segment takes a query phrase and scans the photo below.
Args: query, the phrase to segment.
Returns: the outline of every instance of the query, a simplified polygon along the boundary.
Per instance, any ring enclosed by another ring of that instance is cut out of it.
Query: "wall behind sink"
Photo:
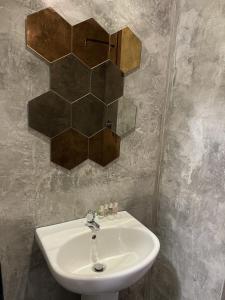
[[[101,203],[112,200],[118,201],[121,209],[126,209],[147,225],[151,227],[155,183],[158,165],[160,138],[160,124],[166,96],[167,84],[167,65],[170,41],[170,28],[171,0],[156,1],[152,0],[125,1],[117,0],[60,0],[1,0],[0,7],[0,147],[0,260],[2,265],[5,300],[47,300],[74,299],[74,296],[60,288],[52,278],[34,241],[34,226],[41,226],[69,220],[83,216],[88,208],[95,208]],[[49,162],[49,142],[27,127],[27,101],[48,90],[49,78],[47,65],[28,51],[25,47],[24,22],[26,15],[50,5],[72,24],[80,22],[91,17],[96,18],[108,31],[113,32],[127,25],[139,36],[143,44],[142,62],[141,69],[125,79],[125,96],[132,99],[138,108],[136,131],[122,141],[120,160],[103,169],[89,160],[71,172],[64,170]],[[135,287],[122,294],[122,299],[144,299],[145,289],[145,279]]]

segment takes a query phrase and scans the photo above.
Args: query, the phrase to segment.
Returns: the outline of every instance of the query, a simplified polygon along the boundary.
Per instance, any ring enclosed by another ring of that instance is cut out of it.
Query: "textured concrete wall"
[[[160,186],[159,230],[161,242],[161,256],[153,272],[155,287],[153,299],[188,300],[220,300],[222,293],[225,274],[225,190],[224,186],[225,172],[225,43],[225,2],[220,0],[200,0],[196,1],[181,0],[178,9],[178,23],[174,51],[175,61],[172,70],[174,78],[169,104],[165,132],[165,145]]]
[[[223,287],[223,291],[222,295],[221,300],[225,300],[225,284]]]
[[[5,300],[46,300],[75,299],[74,296],[61,289],[52,278],[34,241],[34,227],[69,220],[83,216],[88,208],[96,208],[100,203],[111,200],[118,201],[121,209],[126,209],[149,226],[151,222],[152,202],[157,169],[160,123],[163,104],[166,97],[166,84],[170,34],[170,0],[157,1],[153,0],[92,0],[16,0],[0,0],[0,147],[0,258],[2,266],[5,295]],[[48,66],[25,48],[24,23],[26,15],[48,6],[52,6],[73,25],[92,16],[110,31],[114,32],[127,24],[139,36],[143,43],[142,68],[125,79],[125,97],[130,98],[138,106],[137,124],[136,131],[122,141],[120,160],[103,169],[89,160],[69,173],[49,162],[49,141],[27,128],[27,101],[48,90]],[[122,294],[123,299],[144,299],[145,291],[144,279],[138,285]]]

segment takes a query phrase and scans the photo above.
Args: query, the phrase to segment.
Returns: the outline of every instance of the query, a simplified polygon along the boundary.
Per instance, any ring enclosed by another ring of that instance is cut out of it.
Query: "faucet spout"
[[[92,230],[94,231],[98,231],[100,228],[100,226],[97,222],[93,221],[91,222],[87,222],[86,225],[87,226]]]
[[[93,231],[98,231],[100,229],[100,225],[95,221],[96,212],[94,211],[89,210],[87,214],[86,219],[87,220],[85,224],[87,226]]]

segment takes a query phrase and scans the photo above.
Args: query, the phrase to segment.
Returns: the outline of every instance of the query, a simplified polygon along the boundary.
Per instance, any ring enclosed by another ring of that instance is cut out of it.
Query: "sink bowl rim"
[[[101,280],[105,280],[126,276],[132,274],[148,266],[157,256],[160,249],[160,244],[158,239],[155,234],[148,229],[142,224],[144,228],[131,228],[132,230],[137,231],[141,231],[145,233],[151,237],[153,241],[153,248],[147,256],[142,260],[138,262],[138,264],[131,266],[119,271],[108,274],[100,273],[94,273],[94,276],[84,275],[80,274],[76,274],[70,273],[62,269],[59,264],[55,262],[53,263],[49,261],[48,257],[49,265],[53,271],[54,272],[58,275],[69,280],[80,280],[84,281]],[[117,228],[115,226],[109,227],[102,229],[106,229]],[[86,233],[86,232],[85,232],[73,238],[73,239]],[[127,229],[131,229],[128,227],[122,227],[120,228]],[[60,249],[57,254],[57,258],[59,253]]]

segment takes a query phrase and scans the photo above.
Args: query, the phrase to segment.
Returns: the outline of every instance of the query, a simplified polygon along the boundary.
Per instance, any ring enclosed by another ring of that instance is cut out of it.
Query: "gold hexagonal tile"
[[[41,56],[48,61],[51,62],[71,52],[71,32],[72,28],[70,24],[66,21],[56,12],[51,8],[47,8],[27,16],[26,23],[26,42],[28,47],[32,49]]]
[[[141,52],[142,46],[141,42],[137,36],[131,31],[129,27],[127,27],[111,35],[110,40],[110,58],[120,69],[125,75],[135,70],[140,66],[141,58]]]
[[[89,67],[91,68],[107,60],[109,55],[109,41],[110,37],[108,33],[92,18],[80,23],[73,26],[72,33],[72,50],[75,55]]]
[[[84,161],[88,158],[88,138],[84,136],[78,132],[73,129],[69,129],[51,139],[51,161],[65,168],[70,170],[78,165]]]
[[[95,162],[102,166],[105,166],[120,156],[120,144],[121,138],[109,128],[104,128],[104,129],[96,134],[89,139],[89,159],[90,159]]]

